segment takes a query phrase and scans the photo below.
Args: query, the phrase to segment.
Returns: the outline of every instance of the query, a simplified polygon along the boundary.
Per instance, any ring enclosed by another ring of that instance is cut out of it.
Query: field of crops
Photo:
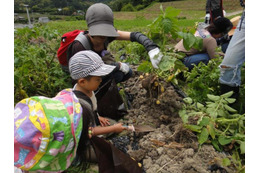
[[[232,93],[220,95],[220,87],[218,82],[219,74],[218,66],[221,61],[221,57],[211,60],[207,65],[203,64],[197,65],[190,73],[181,61],[183,55],[174,52],[173,47],[179,39],[185,38],[193,41],[187,42],[189,47],[198,46],[199,42],[193,35],[197,22],[204,21],[204,0],[186,0],[162,3],[163,12],[159,10],[161,4],[154,4],[141,12],[115,12],[115,27],[120,30],[135,31],[142,31],[160,45],[164,57],[158,69],[153,69],[146,51],[140,44],[123,41],[115,41],[109,45],[109,49],[118,61],[122,54],[126,56],[123,61],[130,64],[134,71],[134,76],[123,84],[125,90],[135,97],[128,115],[121,121],[125,123],[142,122],[146,121],[157,130],[148,134],[138,134],[139,149],[135,151],[131,150],[127,153],[143,164],[145,172],[200,172],[209,171],[208,167],[215,163],[228,172],[245,172],[245,64],[242,69],[242,84],[240,88],[240,95],[236,103],[230,106],[235,100],[230,97]],[[52,21],[47,24],[36,24],[32,29],[26,28],[16,30],[14,40],[14,102],[16,103],[24,98],[36,95],[53,97],[64,88],[71,88],[71,81],[68,75],[62,71],[56,57],[60,39],[63,33],[77,29],[86,29],[86,21]],[[224,7],[228,13],[242,10],[237,1],[225,0]],[[166,23],[159,19],[170,16],[170,22]],[[156,94],[146,97],[147,88]],[[142,84],[145,79],[149,84],[146,89]],[[94,167],[85,172],[97,172]],[[180,96],[179,91],[184,92],[187,97]],[[160,25],[154,25],[153,20],[157,20]],[[176,147],[168,147],[174,143]],[[207,158],[208,153],[213,158]],[[75,169],[70,168],[70,173]],[[156,80],[150,80],[155,76]]]

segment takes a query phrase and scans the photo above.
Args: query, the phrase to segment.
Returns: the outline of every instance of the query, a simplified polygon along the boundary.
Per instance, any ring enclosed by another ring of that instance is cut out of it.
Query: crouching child
[[[22,100],[15,106],[14,129],[14,164],[16,172],[27,172],[32,173],[36,172],[47,173],[58,173],[65,172],[73,164],[79,171],[86,170],[89,162],[97,162],[98,164],[100,173],[104,172],[109,173],[129,172],[141,173],[142,169],[138,165],[138,163],[116,148],[113,145],[102,138],[98,137],[98,135],[121,132],[127,129],[121,123],[117,123],[111,126],[108,120],[97,116],[93,110],[95,110],[95,98],[93,91],[97,89],[101,81],[101,77],[110,73],[116,67],[108,65],[105,65],[99,56],[95,53],[91,51],[81,51],[74,55],[69,62],[69,66],[71,77],[78,82],[73,89],[66,89],[62,91],[54,98],[49,98],[41,96],[36,96]],[[98,127],[97,121],[101,122]]]

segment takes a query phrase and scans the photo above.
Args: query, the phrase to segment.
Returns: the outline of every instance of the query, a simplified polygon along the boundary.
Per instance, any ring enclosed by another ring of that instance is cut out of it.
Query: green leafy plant
[[[187,70],[187,69],[181,61],[181,60],[184,56],[184,55],[177,53],[174,52],[173,48],[167,49],[166,48],[166,44],[169,39],[169,35],[175,40],[178,36],[178,31],[179,31],[177,15],[178,16],[180,12],[181,11],[172,7],[167,7],[164,12],[161,4],[160,9],[161,13],[160,14],[152,23],[153,24],[148,25],[149,28],[148,35],[154,41],[160,45],[160,49],[162,54],[163,54],[163,57],[159,65],[159,69],[154,69],[148,61],[143,61],[143,63],[139,66],[137,70],[140,71],[145,72],[156,73],[158,76],[176,84],[178,83],[177,76],[177,75],[183,71]]]
[[[194,34],[190,32],[178,32],[178,36],[183,39],[183,45],[186,50],[191,50],[189,49],[194,48],[198,50],[200,50],[201,49],[203,45],[203,42],[202,38],[194,36]]]
[[[219,87],[219,79],[220,71],[219,67],[218,67],[222,60],[219,58],[214,58],[216,59],[212,59],[207,63],[209,64],[200,63],[196,66],[189,72],[189,71],[184,72],[184,76],[186,77],[187,88],[186,86],[185,91],[187,93],[189,97],[193,98],[196,101],[203,103],[207,100],[207,94],[211,94],[218,95],[220,90]]]
[[[205,143],[211,143],[217,151],[221,151],[225,150],[228,151],[239,152],[240,156],[245,154],[245,114],[238,114],[236,110],[228,105],[235,102],[235,98],[230,98],[234,91],[232,91],[219,96],[207,94],[208,100],[205,105],[198,102],[193,102],[192,98],[185,98],[184,100],[186,104],[183,107],[179,112],[180,117],[181,117],[185,127],[193,131],[197,134],[199,144],[201,145]]]
[[[54,30],[49,30],[47,27],[39,25],[31,29],[27,28],[21,29],[17,29],[15,34],[14,49],[14,94],[15,98],[14,99],[15,103],[16,103],[24,98],[36,95],[41,95],[49,97],[53,97],[61,90],[66,88],[71,87],[70,80],[69,76],[64,73],[61,69],[56,57],[56,52],[58,48],[58,37],[60,34]]]
[[[178,37],[182,38],[184,43],[185,48],[188,50],[193,47],[199,49],[202,47],[202,39],[196,37],[190,33],[179,32],[178,21],[177,17],[181,11],[169,6],[164,11],[161,4],[160,9],[161,13],[149,26],[148,34],[154,41],[160,45],[160,49],[163,56],[161,61],[159,65],[159,69],[152,69],[150,64],[145,61],[139,66],[138,70],[143,72],[147,72],[156,73],[158,76],[163,78],[172,83],[177,84],[179,83],[177,78],[179,74],[188,70],[182,62],[181,60],[185,57],[185,54],[175,52],[173,48],[166,48],[166,44],[169,38],[175,39]]]
[[[180,10],[174,8],[169,6],[167,7],[166,8],[164,12],[163,8],[161,4],[160,9],[161,12],[160,15],[152,22],[153,23],[147,26],[149,27],[148,36],[151,38],[160,45],[162,51],[164,51],[165,46],[169,36],[167,35],[171,35],[172,38],[175,39],[178,37],[178,33],[177,32],[179,31],[177,15],[178,16],[180,12]]]

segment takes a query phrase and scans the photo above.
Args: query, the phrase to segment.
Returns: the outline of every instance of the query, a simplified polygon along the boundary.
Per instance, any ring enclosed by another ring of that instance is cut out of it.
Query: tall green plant
[[[160,9],[161,13],[149,26],[148,34],[154,41],[160,45],[160,49],[163,57],[159,65],[159,69],[158,70],[151,68],[151,66],[148,62],[144,62],[139,66],[138,70],[145,72],[155,72],[158,76],[162,77],[175,84],[178,84],[177,76],[181,73],[187,71],[187,69],[181,60],[186,56],[184,54],[175,52],[173,47],[171,48],[166,48],[166,44],[169,38],[174,39],[178,37],[183,39],[184,46],[188,50],[193,47],[199,49],[202,47],[202,39],[195,37],[193,34],[179,31],[178,20],[177,16],[180,14],[180,10],[174,8],[169,6],[164,11],[161,4]]]
[[[68,75],[64,74],[61,69],[56,57],[56,52],[59,46],[59,41],[58,37],[60,34],[54,30],[49,30],[47,27],[38,25],[31,29],[27,28],[19,29],[15,32],[14,49],[14,100],[16,104],[19,101],[24,98],[36,95],[41,95],[49,97],[55,96],[60,90],[70,87],[70,80]]]
[[[180,12],[181,11],[170,6],[166,7],[165,12],[163,9],[162,5],[160,5],[160,15],[149,25],[148,26],[150,30],[148,32],[148,36],[151,38],[160,45],[162,51],[164,51],[165,46],[168,39],[168,35],[170,34],[173,39],[176,39],[178,37],[178,33],[177,32],[179,31],[177,15],[178,16]]]

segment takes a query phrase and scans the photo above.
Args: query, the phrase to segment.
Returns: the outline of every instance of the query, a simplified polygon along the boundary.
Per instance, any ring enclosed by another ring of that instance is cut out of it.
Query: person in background
[[[229,20],[232,22],[233,26],[233,28],[227,33],[229,34],[226,34],[222,37],[218,39],[217,40],[217,44],[221,46],[221,49],[223,53],[225,53],[229,44],[230,41],[232,37],[237,26],[239,21],[240,21],[241,16],[237,16]]]
[[[201,50],[199,50],[192,48],[189,50],[185,49],[183,44],[183,40],[182,40],[175,45],[175,51],[177,52],[181,52],[186,54],[186,56],[183,60],[183,62],[189,69],[190,70],[193,68],[194,64],[197,65],[201,62],[207,64],[210,59],[216,58],[217,52],[216,53],[217,44],[216,39],[222,37],[224,34],[228,33],[233,26],[229,19],[222,17],[220,17],[212,22],[210,25],[205,28],[201,28],[199,29],[195,32],[195,36],[203,39],[203,45]]]
[[[244,10],[237,26],[236,27],[235,31],[229,44],[223,60],[219,67],[220,67],[220,76],[219,80],[220,84],[221,94],[223,94],[230,91],[234,91],[232,97],[237,99],[239,96],[239,87],[241,84],[241,68],[242,66],[245,61],[245,11],[246,10]],[[245,5],[243,0],[240,0],[240,2],[241,6],[245,9]]]
[[[103,84],[110,78],[114,78],[117,83],[125,81],[130,78],[132,74],[132,70],[126,63],[120,62],[116,62],[114,58],[111,54],[107,49],[109,44],[110,43],[115,40],[128,40],[133,42],[137,42],[143,45],[147,51],[150,58],[152,64],[154,68],[158,68],[158,65],[162,57],[159,47],[145,35],[139,32],[130,32],[117,30],[114,26],[114,22],[113,13],[110,7],[102,3],[97,3],[90,6],[87,10],[86,15],[86,19],[88,30],[84,32],[85,37],[87,38],[90,45],[90,49],[95,52],[100,56],[101,56],[104,63],[115,66],[114,71],[109,75],[103,78]],[[76,53],[83,50],[86,50],[82,44],[76,40],[69,46],[67,55],[68,61]]]
[[[223,5],[222,0],[207,0],[206,4],[206,8],[205,23],[208,24],[212,23],[216,18],[221,17],[225,17],[226,13],[224,9],[223,10]]]

